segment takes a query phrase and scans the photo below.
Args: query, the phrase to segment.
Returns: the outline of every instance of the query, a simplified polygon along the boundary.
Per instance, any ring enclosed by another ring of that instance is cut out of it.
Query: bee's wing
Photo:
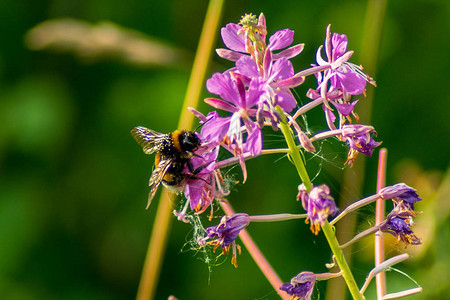
[[[155,195],[165,175],[171,164],[171,160],[167,159],[165,160],[161,160],[154,170],[150,178],[149,182],[150,190],[148,198],[147,208],[150,206],[151,202]]]
[[[151,154],[157,151],[158,151],[158,147],[156,143],[154,142],[161,138],[165,136],[163,134],[141,126],[137,126],[139,127],[136,127],[131,130],[131,134],[133,137],[138,143],[142,147],[145,154]]]

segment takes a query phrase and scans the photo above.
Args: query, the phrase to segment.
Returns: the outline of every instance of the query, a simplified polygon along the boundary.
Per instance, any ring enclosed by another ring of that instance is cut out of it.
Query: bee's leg
[[[207,164],[200,166],[199,167],[195,169],[190,161],[189,160],[186,164],[189,171],[189,172],[190,173],[186,174],[187,178],[192,179],[199,179],[205,181],[206,183],[210,183],[209,182],[202,178],[197,176],[200,172],[212,163],[214,161],[212,161]]]

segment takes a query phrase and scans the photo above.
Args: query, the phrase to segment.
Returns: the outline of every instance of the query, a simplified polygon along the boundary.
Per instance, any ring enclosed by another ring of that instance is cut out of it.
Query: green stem
[[[339,267],[342,272],[342,275],[353,298],[353,299],[362,300],[366,298],[360,294],[359,289],[356,283],[352,273],[348,265],[341,248],[337,240],[334,232],[331,225],[326,220],[321,226],[322,229],[330,247],[335,257],[337,263]]]
[[[341,271],[345,281],[352,295],[354,300],[361,300],[366,299],[360,293],[351,271],[344,256],[331,225],[326,220],[321,226],[325,236],[334,255],[337,263]],[[283,110],[278,105],[276,108],[282,119],[280,123],[280,127],[289,148],[289,154],[308,193],[312,188],[312,184],[308,175],[299,150],[296,144],[291,130],[287,123]]]
[[[295,143],[294,138],[289,126],[288,126],[286,118],[284,114],[285,114],[281,107],[275,106],[277,111],[281,117],[281,121],[279,124],[282,132],[284,136],[289,149],[288,153],[292,160],[302,181],[305,186],[307,193],[312,189],[312,185],[301,156],[300,151]]]

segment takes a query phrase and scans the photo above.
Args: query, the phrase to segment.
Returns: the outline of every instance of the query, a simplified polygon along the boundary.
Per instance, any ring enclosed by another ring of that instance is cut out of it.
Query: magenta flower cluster
[[[190,202],[190,207],[201,213],[215,198],[219,198],[227,193],[220,185],[220,175],[215,171],[220,162],[213,162],[217,155],[207,155],[211,150],[221,148],[230,153],[241,166],[244,183],[247,177],[245,159],[261,155],[263,148],[262,128],[268,126],[277,131],[283,118],[287,118],[296,134],[301,145],[307,152],[316,152],[311,140],[313,137],[302,130],[295,120],[299,115],[316,106],[321,105],[325,113],[325,119],[332,134],[349,145],[347,164],[352,164],[359,152],[370,156],[379,143],[372,138],[376,133],[372,126],[354,123],[350,116],[358,117],[354,111],[357,100],[351,100],[351,96],[363,94],[367,83],[375,83],[370,77],[362,72],[362,68],[348,62],[353,53],[347,50],[348,41],[345,35],[334,33],[331,37],[330,26],[326,29],[325,44],[317,49],[316,62],[311,68],[296,72],[290,59],[300,54],[305,44],[294,44],[294,31],[287,29],[278,30],[267,39],[266,19],[262,13],[257,19],[253,14],[243,16],[239,24],[230,23],[221,29],[221,36],[226,48],[216,49],[219,56],[234,63],[234,67],[220,73],[214,73],[206,82],[206,89],[216,97],[205,98],[205,102],[215,109],[225,112],[225,115],[214,110],[206,116],[196,110],[190,109],[203,123],[199,136],[203,142],[203,161],[212,165],[201,172],[200,180],[190,180],[186,186],[185,193]],[[307,75],[315,75],[317,80],[317,88],[306,93],[313,101],[300,108],[291,90],[302,84]],[[336,118],[335,112],[339,118],[339,124],[335,124]],[[324,48],[326,59],[321,56]],[[278,107],[286,115],[281,115]]]

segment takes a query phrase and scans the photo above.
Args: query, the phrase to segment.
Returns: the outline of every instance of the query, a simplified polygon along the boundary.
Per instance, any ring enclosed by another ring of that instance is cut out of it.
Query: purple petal
[[[292,44],[293,41],[294,31],[288,29],[284,29],[276,32],[269,38],[269,44],[268,46],[271,51],[276,50],[278,50],[287,47]]]
[[[230,123],[230,117],[223,118],[218,116],[216,111],[215,113],[209,121],[205,123],[201,130],[201,134],[202,140],[212,143],[217,142],[217,143],[222,141],[229,129]]]
[[[342,88],[342,90],[352,95],[358,95],[364,93],[366,84],[366,79],[359,74],[352,71],[346,68],[341,67],[337,71],[330,79],[331,85],[336,88]]]
[[[224,43],[229,49],[240,52],[246,52],[245,49],[245,44],[244,37],[240,35],[237,33],[242,27],[239,25],[232,23],[230,23],[221,29],[221,33],[222,39]]]
[[[198,208],[199,204],[202,200],[203,191],[206,184],[207,183],[202,180],[196,180],[191,183],[186,185],[184,193],[187,199],[189,199],[190,206],[191,210],[195,210],[195,208]]]
[[[273,63],[270,76],[270,80],[267,81],[277,81],[287,79],[293,76],[294,74],[294,70],[292,64],[289,60],[285,58],[282,58]]]
[[[265,91],[264,92],[264,87],[265,81],[261,79],[256,78],[251,81],[249,87],[247,91],[246,104],[246,108],[251,108],[259,102],[260,98],[260,97]]]
[[[345,53],[347,48],[348,42],[347,35],[343,34],[334,33],[332,37],[332,42],[331,40],[332,46],[332,61],[334,61],[344,54]]]
[[[248,56],[242,56],[236,63],[236,65],[238,72],[246,76],[251,77],[260,77],[260,75],[255,61]]]
[[[252,156],[255,156],[260,154],[262,149],[262,133],[259,127],[255,124],[253,128],[253,131],[248,135],[245,145],[244,143],[243,149],[244,153],[249,151]]]
[[[365,135],[369,133],[374,133],[375,135],[377,134],[374,128],[374,127],[368,125],[356,124],[344,124],[342,128],[342,133],[343,137],[348,137]]]
[[[358,101],[359,100],[357,100],[350,103],[340,103],[332,101],[330,101],[343,116],[347,116],[351,114],[354,109],[354,107]]]
[[[296,56],[301,53],[304,47],[304,44],[297,44],[297,45],[290,47],[280,52],[273,54],[273,60],[277,60],[283,57],[288,58],[288,59]]]
[[[297,106],[297,102],[292,94],[289,90],[280,90],[275,92],[278,97],[278,104],[284,111],[289,113],[290,112]]]
[[[265,31],[266,29],[266,20],[264,15],[263,14],[262,12],[259,16],[258,21],[258,27],[264,28]]]
[[[293,77],[283,80],[277,82],[273,84],[270,84],[274,87],[281,88],[292,88],[296,87],[300,85],[304,82],[305,78],[306,77],[300,76],[296,77]],[[319,96],[320,98],[320,95]]]
[[[238,52],[222,48],[218,48],[220,49],[216,49],[216,54],[217,52],[218,56],[224,59],[231,61],[236,61],[243,56],[245,56],[245,55]]]
[[[268,49],[267,47],[264,55],[263,62],[264,78],[269,78],[269,72],[271,72],[272,60],[272,53],[269,48]],[[270,79],[269,81],[271,81]]]
[[[206,118],[202,113],[191,107],[188,107],[188,110],[192,112],[190,113],[193,113],[195,117],[197,117],[202,123],[206,121],[207,120],[207,116]]]
[[[234,112],[238,110],[236,107],[220,99],[214,98],[208,98],[204,99],[204,102],[213,107],[217,109],[218,109],[230,112]]]
[[[309,89],[306,94],[307,97],[313,100],[320,98],[321,96],[319,92],[313,89]]]
[[[239,105],[239,97],[238,92],[235,85],[230,76],[229,73],[222,74],[220,73],[215,73],[211,78],[207,80],[206,85],[208,91],[213,94],[219,95],[225,100],[235,105]]]
[[[236,77],[236,84],[239,94],[240,101],[239,102],[239,106],[245,108],[246,106],[246,91],[245,87],[243,83],[239,77]]]
[[[325,113],[328,117],[331,122],[334,123],[336,118],[336,117],[332,111],[325,106],[325,104],[323,104],[322,107]]]

